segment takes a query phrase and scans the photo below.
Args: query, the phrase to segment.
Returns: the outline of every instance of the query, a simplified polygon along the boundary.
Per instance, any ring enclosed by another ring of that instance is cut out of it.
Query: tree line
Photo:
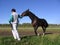
[[[32,27],[32,24],[28,23],[24,23],[22,24],[18,24],[19,27]],[[0,24],[0,27],[10,27],[12,25],[8,24]],[[49,24],[49,26],[60,26],[60,24]]]

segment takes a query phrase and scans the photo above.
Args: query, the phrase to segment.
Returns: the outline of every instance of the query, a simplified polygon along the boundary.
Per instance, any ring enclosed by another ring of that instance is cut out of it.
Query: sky
[[[46,19],[49,24],[60,24],[60,0],[0,0],[0,24],[9,24],[9,21],[11,13],[11,9],[14,8],[15,8],[18,14],[22,14],[21,13],[28,9],[36,15],[37,17]],[[19,19],[19,21],[21,24],[24,23],[31,23],[31,21],[29,17],[24,17],[21,19]]]

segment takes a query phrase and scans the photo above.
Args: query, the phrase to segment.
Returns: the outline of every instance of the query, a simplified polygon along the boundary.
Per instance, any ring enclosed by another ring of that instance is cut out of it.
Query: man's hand
[[[10,20],[9,23],[11,23]]]
[[[18,18],[22,18],[22,16],[20,15],[18,15]]]
[[[11,23],[13,22],[9,21],[10,24],[13,24]]]

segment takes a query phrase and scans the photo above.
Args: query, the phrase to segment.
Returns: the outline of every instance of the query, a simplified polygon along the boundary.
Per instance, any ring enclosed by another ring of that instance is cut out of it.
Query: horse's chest
[[[36,25],[37,21],[35,19],[32,23],[33,26]]]

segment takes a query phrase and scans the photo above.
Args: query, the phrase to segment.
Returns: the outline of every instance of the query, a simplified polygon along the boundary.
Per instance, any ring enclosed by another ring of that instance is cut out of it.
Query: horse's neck
[[[39,18],[34,15],[35,14],[30,13],[29,12],[29,17],[33,22],[35,18]]]
[[[29,17],[33,22],[34,18],[32,15],[29,15]]]

